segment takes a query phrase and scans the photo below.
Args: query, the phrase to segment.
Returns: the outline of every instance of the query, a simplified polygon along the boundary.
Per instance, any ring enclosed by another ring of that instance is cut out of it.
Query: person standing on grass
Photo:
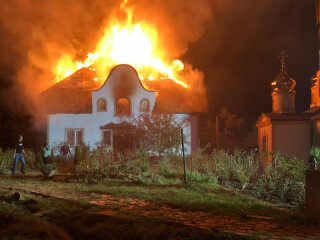
[[[25,162],[23,153],[24,154],[25,154],[23,145],[22,140],[23,142],[23,136],[21,135],[19,135],[19,139],[17,143],[16,144],[14,154],[14,162],[12,171],[12,175],[15,175],[15,171],[18,160],[20,160],[21,164],[21,173],[25,174],[24,170]]]
[[[48,140],[46,140],[46,143],[43,149],[44,157],[44,164],[49,164],[49,160],[51,153],[50,145],[48,144]]]

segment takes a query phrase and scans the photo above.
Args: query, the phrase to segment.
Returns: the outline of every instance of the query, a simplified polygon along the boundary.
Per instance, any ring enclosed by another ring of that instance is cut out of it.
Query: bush
[[[143,165],[141,165],[140,170],[143,172],[148,172],[148,170],[149,170],[147,166]]]
[[[140,147],[135,151],[137,152],[130,151],[126,152],[125,157],[123,157],[127,160],[125,162],[130,166],[133,168],[135,168],[140,172],[149,172],[150,166],[150,160],[149,155],[142,147],[142,145],[140,145]]]
[[[173,153],[177,153],[181,148],[181,140],[180,131],[184,124],[179,123],[176,118],[174,114],[165,114],[143,113],[136,119],[134,121],[140,134],[140,139],[143,143],[143,147],[146,151],[151,152],[159,157],[169,154]]]
[[[56,165],[52,164],[45,164],[43,168],[43,173],[46,178],[48,178],[52,176],[52,175],[57,169]]]
[[[26,165],[27,165],[31,168],[35,168],[35,154],[32,150],[28,149],[25,149],[25,159]]]
[[[171,169],[179,174],[182,174],[184,170],[183,169],[183,159],[181,155],[178,155],[174,153],[170,153],[165,156],[160,160],[161,164],[167,164],[170,169],[171,167]]]
[[[74,164],[76,165],[81,163],[82,161],[82,153],[79,145],[78,144],[75,148],[74,160]]]
[[[207,146],[203,148],[199,148],[194,152],[192,153],[190,157],[187,158],[187,163],[189,160],[190,164],[189,163],[191,171],[196,171],[207,174],[210,173],[214,172],[215,169],[213,164],[210,161],[210,157],[207,153],[206,155],[205,152],[210,146],[211,145],[207,145]]]
[[[289,157],[279,154],[273,154],[275,165],[269,165],[263,174],[259,174],[259,162],[255,160],[255,153],[237,150],[232,153],[222,150],[214,150],[212,154],[205,153],[205,149],[199,149],[188,158],[187,167],[187,179],[189,182],[202,183],[218,183],[244,191],[252,195],[260,197],[268,200],[275,200],[296,205],[303,203],[304,199],[305,185],[305,173],[306,167],[303,162],[295,158]],[[76,169],[76,174],[79,179],[83,179],[88,182],[101,182],[102,179],[109,178],[116,178],[145,184],[154,183],[161,183],[164,179],[179,177],[183,172],[183,160],[181,155],[173,153],[167,154],[160,158],[157,162],[150,165],[150,157],[148,152],[146,152],[142,146],[134,151],[120,152],[112,152],[102,147],[94,150],[90,153],[88,149],[77,146],[75,155]],[[192,170],[190,173],[190,164],[192,160]]]
[[[81,145],[81,154],[82,158],[81,161],[87,161],[90,157],[90,147],[89,145],[84,143],[84,144]]]
[[[137,154],[139,159],[140,159],[144,162],[149,162],[150,158],[149,153],[144,150],[143,145],[144,144],[140,144],[139,148],[137,150]]]
[[[50,158],[50,163],[52,164],[56,164],[56,161],[55,156],[52,148]]]
[[[310,164],[314,164],[313,168],[320,169],[320,148],[318,147],[312,146],[311,150],[310,151],[310,157],[311,157],[313,162]]]
[[[208,162],[208,165],[215,168],[213,170],[215,175],[219,180],[220,181],[230,181],[235,179],[235,177],[233,171],[234,170],[233,165],[233,156],[231,155],[227,152],[223,150],[214,150],[211,157],[210,162]]]
[[[235,150],[233,154],[223,150],[214,150],[210,157],[207,161],[203,156],[205,156],[203,153],[201,158],[199,156],[195,159],[201,159],[201,162],[193,163],[198,167],[196,167],[199,172],[208,175],[214,175],[221,183],[226,182],[232,182],[237,185],[243,190],[253,181],[257,178],[259,169],[259,164],[254,158],[254,152],[247,153],[246,151]]]
[[[305,190],[305,178],[306,166],[304,162],[294,157],[290,157],[279,153],[275,154],[272,154],[274,159],[274,164],[269,164],[265,170],[264,174],[257,181],[254,187],[256,194],[269,200],[274,199],[287,203],[294,205],[299,205],[304,202]]]
[[[172,172],[170,171],[171,170],[166,167],[166,166],[162,166],[161,168],[161,172],[160,173],[162,177],[166,178],[170,178],[172,176]]]
[[[198,172],[187,172],[187,180],[188,182],[203,183],[211,183],[216,184],[218,183],[218,179],[216,177],[209,175],[202,174]]]
[[[252,182],[257,180],[258,176],[259,168],[259,164],[258,162],[254,160],[254,152],[247,153],[240,151],[236,150],[233,155],[232,166],[232,173],[236,178],[236,180],[240,183],[241,187],[242,191],[243,190]]]
[[[14,151],[15,150],[11,149],[5,151],[4,152],[2,148],[0,148],[0,170],[2,170],[7,169],[7,168],[12,166],[13,162],[13,155]]]
[[[37,152],[35,155],[35,168],[40,169],[43,167],[43,161],[42,156],[40,152]]]

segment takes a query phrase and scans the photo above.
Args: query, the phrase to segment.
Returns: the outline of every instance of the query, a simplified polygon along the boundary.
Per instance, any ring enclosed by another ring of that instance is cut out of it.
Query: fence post
[[[186,161],[184,147],[184,140],[183,129],[181,129],[181,133],[182,149],[183,156],[184,168],[184,182],[187,183],[186,170]]]

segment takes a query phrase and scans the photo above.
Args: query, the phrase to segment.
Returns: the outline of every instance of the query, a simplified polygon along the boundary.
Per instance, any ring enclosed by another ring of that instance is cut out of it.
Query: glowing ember
[[[166,49],[161,49],[158,39],[158,32],[156,28],[144,22],[140,22],[135,24],[132,23],[132,9],[126,6],[126,0],[121,4],[121,9],[127,13],[127,19],[125,24],[121,24],[117,21],[109,26],[105,28],[102,38],[98,41],[94,53],[89,53],[87,59],[83,62],[74,61],[70,55],[63,55],[58,62],[56,68],[52,70],[56,76],[57,82],[67,77],[77,70],[83,67],[87,67],[94,63],[97,70],[98,78],[93,80],[105,79],[111,68],[118,64],[129,64],[136,69],[142,82],[164,79],[170,79],[188,89],[187,84],[180,80],[178,75],[184,68],[184,64],[179,60],[173,60],[169,58]]]

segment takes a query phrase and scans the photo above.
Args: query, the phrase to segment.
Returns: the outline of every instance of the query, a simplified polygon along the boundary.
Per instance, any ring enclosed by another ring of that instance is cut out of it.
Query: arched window
[[[148,99],[142,99],[140,103],[140,112],[149,112],[150,110],[150,103]]]
[[[131,110],[130,101],[128,99],[124,98],[121,98],[116,101],[115,111],[115,115],[118,116],[129,116],[131,114]]]
[[[105,99],[101,98],[99,100],[98,98],[97,105],[97,111],[99,112],[103,112],[107,111],[107,103]]]
[[[267,153],[268,149],[267,148],[267,139],[265,135],[262,140],[262,153]]]

